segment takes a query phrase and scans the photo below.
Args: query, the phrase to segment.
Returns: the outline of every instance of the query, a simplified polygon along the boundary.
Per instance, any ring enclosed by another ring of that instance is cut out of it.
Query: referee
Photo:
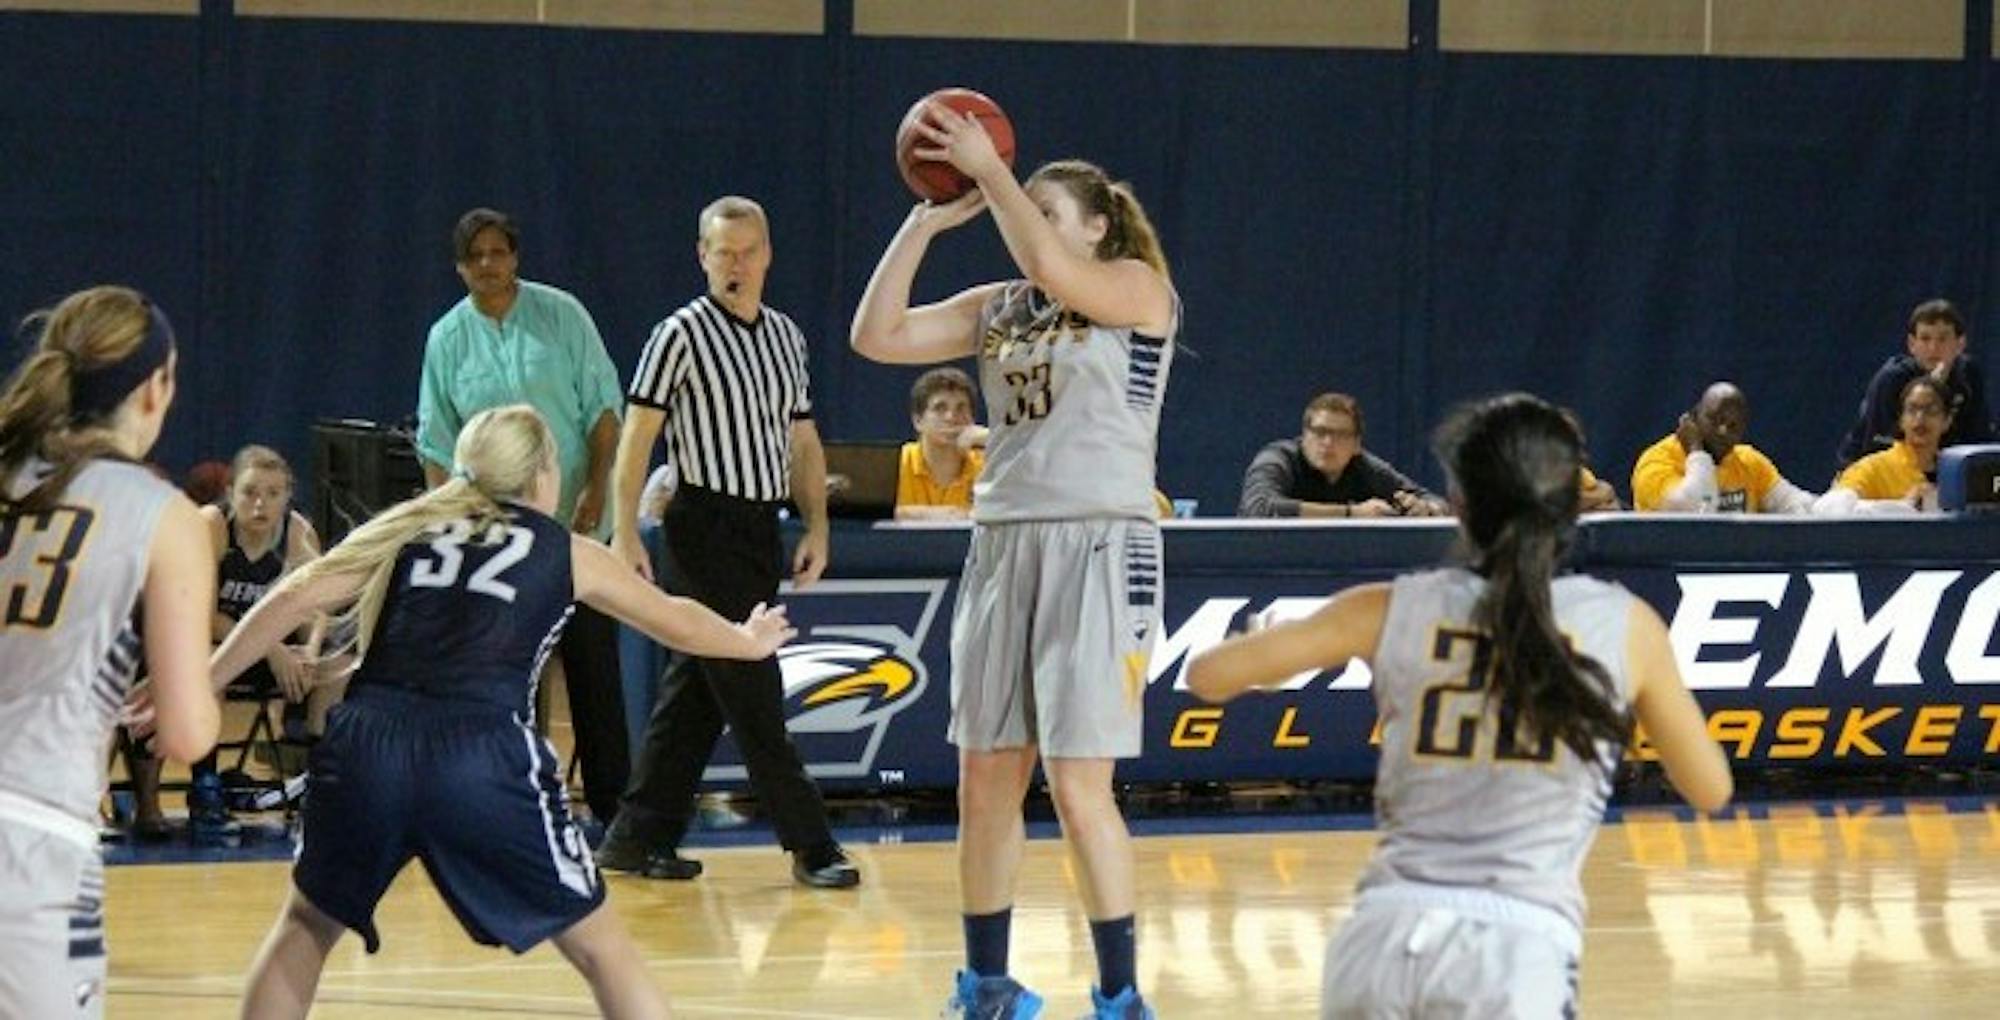
[[[649,578],[650,562],[637,533],[638,500],[653,444],[664,428],[682,481],[663,518],[665,545],[680,569],[674,586],[733,621],[777,597],[782,558],[777,510],[789,494],[808,526],[792,558],[793,581],[801,588],[816,582],[828,560],[824,454],[811,414],[804,335],[789,317],[760,303],[771,255],[767,217],[756,202],[732,195],[712,202],[699,214],[697,251],[709,290],[655,327],[631,381],[613,477],[614,550]],[[755,794],[771,815],[781,847],[793,854],[793,875],[802,884],[825,888],[855,887],[861,876],[831,835],[823,802],[786,729],[780,669],[775,658],[753,663],[680,657],[662,688],[618,814],[595,859],[602,868],[655,878],[693,879],[703,866],[677,853],[692,819],[698,784],[725,723],[741,749]]]

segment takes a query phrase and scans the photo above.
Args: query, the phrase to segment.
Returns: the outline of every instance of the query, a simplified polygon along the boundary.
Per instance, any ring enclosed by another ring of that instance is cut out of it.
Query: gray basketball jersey
[[[145,579],[150,545],[162,507],[175,490],[138,465],[96,460],[76,474],[55,510],[23,516],[9,504],[0,504],[0,656],[0,818],[31,810],[19,800],[40,803],[95,829],[98,801],[105,784],[105,749],[140,658],[140,644],[132,613]],[[25,495],[46,472],[45,465],[32,464],[17,473],[7,494],[11,501]]]
[[[1383,733],[1374,804],[1383,838],[1359,885],[1364,889],[1406,882],[1481,889],[1509,895],[1556,911],[1581,927],[1585,909],[1578,872],[1599,827],[1612,784],[1607,767],[1579,759],[1568,747],[1519,732],[1487,697],[1486,676],[1492,645],[1469,621],[1486,581],[1466,569],[1450,568],[1397,577],[1374,661],[1373,689]],[[1603,665],[1613,678],[1621,704],[1630,697],[1624,655],[1632,596],[1618,585],[1575,574],[1557,579],[1552,590],[1558,624],[1577,649]],[[1614,763],[1622,748],[1600,747],[1605,763]]]
[[[975,484],[973,518],[980,523],[1109,517],[1153,520],[1158,418],[1174,351],[1173,337],[1149,338],[1130,328],[1102,328],[1063,307],[1024,281],[1012,282],[980,311],[979,367],[991,431],[983,471]]]

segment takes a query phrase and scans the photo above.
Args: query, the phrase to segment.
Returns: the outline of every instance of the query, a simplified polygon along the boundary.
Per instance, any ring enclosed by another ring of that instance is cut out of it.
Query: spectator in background
[[[238,470],[221,460],[204,460],[190,467],[181,484],[182,493],[196,506],[208,530],[218,566],[218,607],[211,620],[211,638],[219,643],[235,619],[260,595],[264,587],[243,585],[243,569],[255,574],[267,567],[274,577],[317,555],[317,540],[308,521],[288,508],[293,479],[284,459],[264,446],[249,446],[237,454]],[[132,836],[143,841],[159,841],[170,835],[159,801],[160,763],[143,741],[124,737],[119,741],[133,789]],[[191,766],[191,781],[187,797],[191,838],[208,842],[237,834],[241,826],[229,815],[214,750]],[[296,680],[313,669],[297,651],[288,647],[272,652],[291,666],[286,675]],[[276,684],[268,663],[251,682]],[[231,483],[233,473],[244,473],[241,499]],[[156,476],[172,481],[165,469],[149,463]],[[244,557],[246,547],[261,550],[256,557]],[[303,688],[316,689],[309,681]]]
[[[573,295],[554,287],[519,278],[518,227],[506,213],[477,207],[463,215],[454,229],[453,246],[457,272],[469,292],[432,325],[425,347],[414,438],[429,487],[438,487],[457,469],[452,458],[458,431],[478,411],[525,401],[539,411],[555,435],[560,454],[561,490],[555,515],[575,532],[605,539],[609,527],[603,513],[618,436],[622,396],[617,371],[587,310]],[[614,621],[579,603],[548,663],[548,680],[564,678],[587,805],[599,823],[609,824],[630,770]]]
[[[1940,446],[1993,442],[1996,434],[1980,368],[1968,353],[1963,317],[1950,301],[1936,298],[1919,305],[1910,313],[1905,353],[1890,357],[1877,371],[1869,383],[1855,420],[1838,451],[1838,464],[1844,468],[1864,456],[1893,446],[1902,422],[1902,398],[1911,379],[1927,374],[1941,383],[1951,424],[1941,437]]]
[[[211,615],[211,639],[223,642],[239,621],[281,578],[319,556],[320,546],[312,525],[292,507],[293,473],[284,458],[271,448],[255,444],[242,447],[228,468],[229,485],[225,502],[200,506],[199,513],[207,529],[217,574],[217,603]],[[284,726],[288,736],[303,737],[308,715],[307,698],[317,686],[317,660],[323,625],[317,622],[301,643],[280,643],[242,676],[239,687],[262,694],[275,691],[285,698]],[[229,814],[214,752],[192,766],[188,803],[191,835],[206,842],[235,834],[241,829]]]
[[[1747,398],[1734,384],[1721,380],[1710,385],[1693,409],[1681,415],[1676,431],[1649,447],[1637,460],[1632,482],[1635,509],[1642,511],[1789,513],[1809,513],[1815,497],[1788,482],[1770,459],[1743,440],[1749,417]]]
[[[1938,510],[1935,479],[1942,438],[1953,422],[1946,385],[1928,372],[1909,379],[1901,395],[1900,426],[1896,442],[1890,448],[1860,458],[1840,474],[1831,488],[1814,504],[1814,512],[1823,514],[1866,513],[1913,513]]]
[[[1623,509],[1613,486],[1597,476],[1587,465],[1580,466],[1577,513],[1618,511]],[[1581,421],[1571,409],[1563,407],[1558,410],[1580,437],[1586,434]]]
[[[1577,513],[1618,511],[1623,509],[1614,487],[1594,474],[1588,467],[1581,467]]]
[[[1347,394],[1328,392],[1316,396],[1304,409],[1301,436],[1273,441],[1260,451],[1245,473],[1238,514],[1245,517],[1345,517],[1436,516],[1448,513],[1446,504],[1383,460],[1363,449],[1364,421],[1359,403]]]
[[[899,520],[938,519],[968,520],[973,502],[973,485],[983,469],[986,430],[973,423],[974,388],[970,376],[955,367],[939,367],[923,373],[912,387],[910,402],[911,421],[919,439],[903,445],[899,468],[895,517]]]

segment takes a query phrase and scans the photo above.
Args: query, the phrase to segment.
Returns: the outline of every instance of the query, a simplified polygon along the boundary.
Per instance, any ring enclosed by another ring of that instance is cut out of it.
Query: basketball
[[[916,129],[927,103],[936,102],[954,111],[975,114],[990,137],[1000,158],[1011,168],[1016,150],[1014,131],[1009,118],[994,101],[982,93],[970,89],[954,87],[936,90],[914,103],[902,120],[896,135],[896,161],[903,180],[919,198],[932,202],[948,202],[961,196],[971,189],[972,181],[947,162],[918,159],[913,153],[926,142]]]

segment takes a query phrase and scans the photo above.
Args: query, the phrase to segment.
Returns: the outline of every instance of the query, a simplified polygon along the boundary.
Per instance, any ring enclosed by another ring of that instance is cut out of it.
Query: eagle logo
[[[781,596],[799,636],[778,652],[788,729],[810,774],[818,780],[876,780],[876,757],[899,717],[918,705],[931,683],[922,655],[941,613],[950,582],[941,579],[869,580],[826,580],[804,591],[786,590]],[[704,777],[725,782],[748,780],[739,752],[731,746],[719,749]]]
[[[921,663],[912,661],[892,647],[849,640],[797,642],[780,650],[779,657],[785,687],[789,727],[796,733],[829,733],[857,730],[893,716],[920,687]]]

